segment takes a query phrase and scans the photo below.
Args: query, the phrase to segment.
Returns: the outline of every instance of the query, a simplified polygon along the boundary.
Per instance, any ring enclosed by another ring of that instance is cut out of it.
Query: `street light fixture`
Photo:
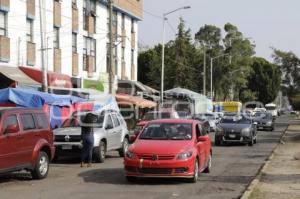
[[[162,66],[161,71],[162,69],[161,74],[161,95],[160,93],[161,98],[161,100],[160,98],[162,104],[163,104],[163,100],[164,84],[164,58],[165,44],[165,40],[164,42],[165,38],[164,39],[165,31],[165,21],[167,20],[166,16],[177,11],[184,9],[189,9],[192,7],[188,6],[184,6],[163,14],[163,24],[162,41]]]

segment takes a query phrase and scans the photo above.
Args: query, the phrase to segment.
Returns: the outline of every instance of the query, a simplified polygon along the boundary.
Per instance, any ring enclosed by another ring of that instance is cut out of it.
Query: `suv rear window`
[[[23,130],[29,130],[37,128],[35,126],[35,125],[32,114],[23,114],[21,115],[21,119],[23,126]]]
[[[48,127],[48,123],[49,123],[46,115],[42,113],[37,113],[39,114],[35,114],[36,118],[37,126],[38,129],[47,129]]]

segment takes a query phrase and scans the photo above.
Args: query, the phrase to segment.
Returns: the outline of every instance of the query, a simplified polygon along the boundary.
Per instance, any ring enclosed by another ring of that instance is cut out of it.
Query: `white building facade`
[[[0,65],[6,65],[14,67],[23,66],[41,69],[42,65],[42,51],[44,51],[44,55],[45,65],[49,71],[64,74],[72,77],[74,87],[96,87],[100,90],[108,92],[109,54],[109,46],[110,41],[109,34],[109,11],[106,0],[41,0],[41,17],[40,10],[39,0],[0,0]],[[117,79],[137,80],[138,30],[138,21],[142,19],[142,14],[143,0],[113,0],[113,16],[114,52],[113,71]],[[42,19],[42,29],[44,41],[44,48],[42,49],[41,38],[40,19]],[[103,84],[98,88],[99,84]]]

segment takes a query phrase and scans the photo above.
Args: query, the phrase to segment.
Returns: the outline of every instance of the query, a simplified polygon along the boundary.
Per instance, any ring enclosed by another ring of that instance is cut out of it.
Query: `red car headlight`
[[[133,152],[127,151],[126,153],[126,157],[130,159],[132,159],[136,158],[136,156]]]
[[[177,155],[177,159],[180,160],[185,160],[191,157],[192,157],[193,152],[192,151],[188,151],[190,152],[181,153]]]

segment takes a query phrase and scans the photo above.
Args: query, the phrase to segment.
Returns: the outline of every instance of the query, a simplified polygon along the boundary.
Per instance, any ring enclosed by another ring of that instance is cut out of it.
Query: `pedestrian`
[[[81,126],[81,130],[82,146],[83,144],[81,155],[81,167],[84,167],[86,164],[88,168],[92,166],[92,158],[94,143],[94,126],[97,122],[97,117],[95,114],[89,113],[87,113],[83,120],[83,124]]]

